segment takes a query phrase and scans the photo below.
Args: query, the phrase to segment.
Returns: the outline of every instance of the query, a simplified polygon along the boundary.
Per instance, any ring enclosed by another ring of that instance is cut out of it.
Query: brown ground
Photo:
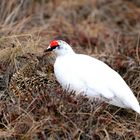
[[[17,140],[21,139],[26,140],[32,139],[37,140],[123,140],[136,140],[140,139],[140,116],[133,111],[128,109],[120,109],[116,107],[93,101],[89,101],[86,97],[80,96],[76,97],[73,93],[68,93],[62,90],[54,77],[52,64],[54,63],[53,55],[49,54],[43,54],[43,50],[48,46],[50,40],[57,38],[65,40],[73,46],[75,51],[93,56],[105,62],[121,74],[133,91],[140,103],[140,38],[140,0],[134,0],[67,0],[14,0],[4,1],[4,0],[0,2],[0,139]]]

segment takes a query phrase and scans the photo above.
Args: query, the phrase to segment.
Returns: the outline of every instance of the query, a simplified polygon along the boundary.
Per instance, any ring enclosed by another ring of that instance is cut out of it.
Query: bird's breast
[[[73,67],[71,67],[69,63],[65,63],[65,61],[61,61],[61,62],[57,60],[56,61],[54,67],[54,69],[55,75],[58,81],[64,89],[69,89],[71,91],[82,92],[86,92],[87,88],[86,90],[87,87],[86,87],[84,82],[81,80],[80,79],[76,73],[76,72]]]

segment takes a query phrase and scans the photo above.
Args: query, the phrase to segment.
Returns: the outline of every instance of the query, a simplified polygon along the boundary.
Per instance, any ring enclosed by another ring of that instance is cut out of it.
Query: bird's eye
[[[58,45],[57,48],[60,49],[60,45]]]

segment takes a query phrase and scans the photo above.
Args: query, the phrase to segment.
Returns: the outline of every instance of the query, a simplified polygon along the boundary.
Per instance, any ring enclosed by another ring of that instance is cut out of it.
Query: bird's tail
[[[137,107],[133,107],[133,110],[140,114],[140,106],[139,103]]]
[[[131,109],[132,109],[138,113],[140,114],[140,106],[138,101],[136,97],[134,96],[133,95],[133,100],[131,102]],[[132,98],[131,97],[131,99],[132,99]],[[129,99],[129,101],[130,101],[130,100]]]
[[[128,94],[130,95],[126,97],[127,100],[126,101],[128,106],[135,111],[140,114],[140,105],[137,99],[133,93],[130,93],[132,94]]]

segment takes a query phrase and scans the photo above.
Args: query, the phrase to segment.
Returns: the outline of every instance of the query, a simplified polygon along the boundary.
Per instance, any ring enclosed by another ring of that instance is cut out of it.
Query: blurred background
[[[31,1],[25,0],[12,0],[8,2],[4,1],[1,1],[0,8],[0,34],[2,37],[7,35],[22,34],[37,34],[42,37],[46,38],[46,40],[51,40],[55,38],[60,38],[77,45],[88,47],[92,45],[93,46],[106,46],[107,42],[111,47],[112,45],[110,39],[114,39],[119,42],[122,38],[122,35],[126,37],[131,38],[138,34],[140,29],[140,4],[139,0],[119,0],[115,1],[111,0],[74,0],[76,1],[68,0],[29,0]]]
[[[61,39],[69,43],[76,52],[83,53],[93,56],[103,61],[118,72],[126,81],[140,102],[140,38],[140,0],[11,0],[7,1],[1,0],[0,3],[0,100],[0,138],[11,139],[26,139],[53,140],[67,139],[71,140],[76,139],[85,140],[98,140],[102,139],[109,140],[115,139],[122,140],[127,139],[136,140],[140,139],[140,117],[130,110],[120,110],[116,107],[108,106],[104,108],[97,105],[91,106],[92,103],[85,97],[78,98],[76,102],[67,92],[62,91],[53,74],[53,68],[54,56],[50,54],[43,54],[43,50],[47,47],[50,41],[54,39]]]

